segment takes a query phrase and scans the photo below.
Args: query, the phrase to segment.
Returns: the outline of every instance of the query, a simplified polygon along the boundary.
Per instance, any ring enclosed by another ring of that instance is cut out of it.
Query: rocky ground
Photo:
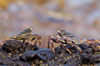
[[[79,52],[75,50],[75,48],[70,46],[70,47],[67,46],[63,47],[59,47],[55,48],[55,52],[57,53],[53,53],[53,51],[47,48],[41,48],[35,45],[28,44],[20,42],[21,41],[13,40],[9,40],[7,41],[1,46],[0,51],[0,66],[75,66],[90,65],[95,65],[99,66],[100,64],[99,65],[100,61],[100,50],[99,50],[96,52],[95,53],[92,49],[91,51],[92,48],[90,48],[82,46],[82,44],[79,44],[81,48],[85,48],[84,51],[85,52],[79,53]],[[73,51],[73,54],[68,53],[65,48],[67,47]],[[84,43],[83,45],[85,45]],[[100,47],[100,44],[99,45]]]
[[[18,36],[15,41],[15,39],[11,39],[3,41],[2,45],[0,47],[0,66],[85,66],[83,65],[87,66],[91,65],[96,66],[94,65],[99,66],[100,64],[100,42],[96,40],[92,39],[87,41],[87,40],[82,42],[82,43],[75,42],[74,40],[68,39],[64,40],[66,39],[63,38],[67,36],[64,34],[65,35],[64,37],[62,32],[61,36],[62,34],[61,38],[59,32],[58,34],[52,35],[53,36],[49,39],[48,43],[48,48],[41,48],[38,43],[39,42],[34,43],[34,44],[29,43],[31,42],[23,42],[20,40],[18,40]],[[67,35],[69,38],[73,36],[69,33],[67,33]],[[56,44],[55,43],[60,45],[56,47],[54,47],[54,45],[53,44],[54,44]],[[32,38],[32,40],[33,42],[35,38]],[[71,41],[72,43],[68,42]],[[52,45],[52,41],[53,41],[53,43]],[[50,41],[51,44],[49,44]],[[57,38],[54,37],[59,37]],[[75,38],[74,36],[73,38]],[[38,40],[39,40],[38,38],[37,42]]]

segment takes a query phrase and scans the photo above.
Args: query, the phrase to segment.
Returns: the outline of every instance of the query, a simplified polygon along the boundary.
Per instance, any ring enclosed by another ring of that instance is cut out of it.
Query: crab
[[[23,43],[26,42],[27,39],[27,42],[32,42],[30,43],[36,44],[38,42],[40,47],[41,43],[41,36],[37,34],[32,34],[32,28],[30,28],[32,27],[28,28],[21,32],[16,36],[11,37],[11,39],[19,40],[23,40]],[[34,40],[34,41],[33,42],[33,40]]]
[[[51,48],[55,54],[54,45],[55,44],[59,44],[61,46],[66,46],[66,49],[71,55],[72,53],[70,49],[72,47],[73,47],[81,52],[81,48],[75,44],[78,43],[74,40],[73,39],[74,38],[76,38],[70,34],[71,33],[64,31],[66,30],[58,30],[58,33],[51,36],[49,36],[48,44],[48,48]],[[69,49],[67,46],[69,46],[70,45]],[[72,38],[72,39],[71,39],[71,38]]]
[[[67,41],[71,41],[72,43],[76,44],[80,43],[80,38],[71,33],[67,32],[68,31],[58,29],[57,31],[59,36],[67,40]]]
[[[32,34],[32,27],[29,28],[27,28],[25,29],[17,35],[15,36],[13,36],[7,39],[7,40],[1,41],[2,44],[4,42],[10,39],[17,40],[22,40],[24,44],[26,41],[26,43],[29,42],[34,44],[38,43],[40,47],[41,43],[41,36],[37,34]]]
[[[17,35],[15,36],[10,37],[5,40],[0,42],[1,43],[2,43],[10,39],[21,40],[23,40],[23,44],[25,41],[26,37],[32,34],[32,27],[28,28],[25,29]]]
[[[33,44],[38,44],[38,46],[41,46],[41,36],[37,34],[33,34],[26,38],[27,41],[26,42]]]
[[[21,40],[23,40],[23,44],[25,41],[25,39],[29,38],[31,36],[32,32],[32,28],[30,28],[32,27],[28,28],[19,33],[17,36],[10,37],[10,39]]]

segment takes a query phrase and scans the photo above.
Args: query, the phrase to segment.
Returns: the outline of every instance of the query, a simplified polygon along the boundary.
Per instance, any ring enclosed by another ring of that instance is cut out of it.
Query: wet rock
[[[30,62],[28,61],[33,61],[35,58],[36,52],[34,51],[28,51],[19,57],[21,59],[19,60]]]
[[[20,53],[18,54],[26,52],[27,51],[34,50],[38,50],[40,48],[36,45],[33,45],[28,43],[24,43],[20,41],[16,40],[7,40],[2,46],[2,50],[8,53],[14,54],[18,53],[16,54]]]
[[[55,53],[49,48],[41,48],[37,45],[35,44],[33,45],[27,42],[26,44],[26,42],[24,43],[20,41],[16,40],[7,40],[0,48],[0,66],[31,66],[29,65],[38,66],[74,66],[72,65],[77,66],[81,66],[83,64],[95,64],[100,63],[100,45],[99,43],[87,44],[67,44],[55,47],[54,48]],[[81,53],[80,51],[81,49]]]
[[[16,40],[7,40],[2,46],[2,50],[8,53],[14,53],[23,52],[24,50],[24,43],[21,42]]]
[[[95,64],[99,62],[100,62],[100,51],[94,51],[93,48],[89,48],[85,50],[80,54],[81,59],[83,64]]]
[[[54,59],[55,57],[55,55],[52,50],[48,49],[41,49],[36,51],[36,55],[42,60],[44,61],[48,61]]]
[[[9,59],[5,59],[4,61],[4,58],[2,62],[0,62],[0,66],[31,66],[29,63],[20,61],[17,61]]]
[[[83,50],[85,50],[89,48],[89,45],[87,44],[78,44],[79,47]]]
[[[35,61],[40,62],[36,60],[48,61],[51,60],[55,58],[55,56],[52,50],[48,49],[39,49],[41,50],[33,51],[28,51],[19,57],[21,59],[19,60],[25,61],[30,63],[31,62],[37,62]]]

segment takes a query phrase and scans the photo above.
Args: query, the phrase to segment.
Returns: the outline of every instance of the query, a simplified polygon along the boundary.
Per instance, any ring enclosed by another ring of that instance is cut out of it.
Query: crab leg
[[[72,56],[72,52],[67,48],[66,49]]]
[[[48,48],[50,48],[50,46],[51,36],[49,36],[48,43]]]
[[[50,47],[55,54],[55,52],[54,48],[53,43],[50,35],[49,37],[48,43],[48,47],[49,49]]]
[[[67,42],[73,46],[75,46],[77,50],[80,50],[78,51],[82,52],[82,49],[78,46],[74,44],[69,40],[68,41],[68,37],[66,37]],[[68,50],[66,50],[70,52],[69,53],[71,52]]]
[[[51,46],[52,47],[49,46],[52,50],[55,54],[55,52],[53,42],[50,42]]]
[[[38,44],[40,47],[41,45],[41,37],[39,37],[37,38]]]

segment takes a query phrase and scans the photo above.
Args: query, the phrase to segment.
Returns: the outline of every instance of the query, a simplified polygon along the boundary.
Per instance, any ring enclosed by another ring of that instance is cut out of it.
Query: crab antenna
[[[47,36],[49,37],[48,42],[48,48],[50,48],[50,46],[51,36]]]

